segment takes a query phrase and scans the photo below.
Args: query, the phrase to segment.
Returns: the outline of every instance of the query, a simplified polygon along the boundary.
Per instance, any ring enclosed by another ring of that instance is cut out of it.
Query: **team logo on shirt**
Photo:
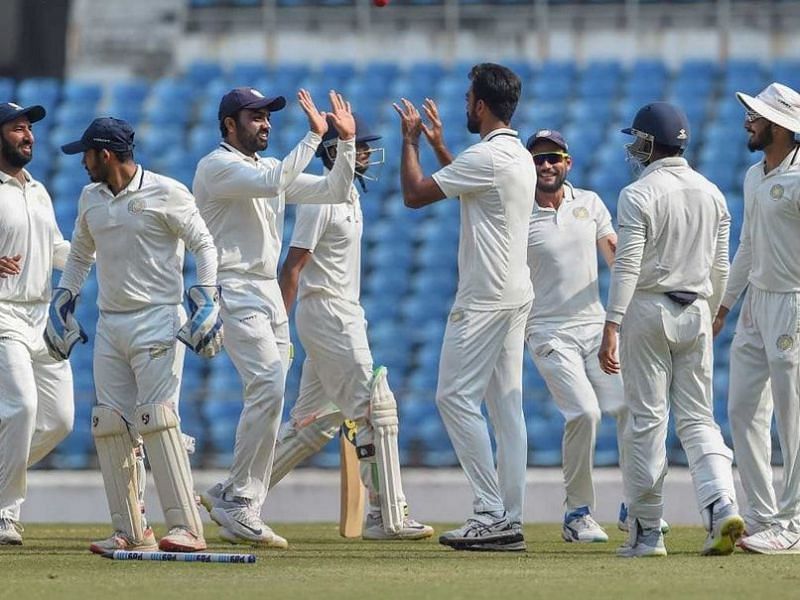
[[[573,216],[577,219],[584,220],[589,218],[589,210],[585,207],[575,207],[572,212]]]
[[[782,334],[777,339],[776,346],[780,351],[784,352],[792,349],[794,345],[794,340],[792,336],[786,334]]]
[[[169,352],[170,347],[165,345],[155,345],[149,348],[149,355],[152,359],[156,359],[164,357]]]
[[[139,215],[143,213],[146,205],[145,200],[141,198],[133,198],[128,202],[127,207],[128,212],[133,215]]]
[[[774,184],[770,189],[770,196],[775,200],[782,198],[784,194],[784,187],[780,184]]]

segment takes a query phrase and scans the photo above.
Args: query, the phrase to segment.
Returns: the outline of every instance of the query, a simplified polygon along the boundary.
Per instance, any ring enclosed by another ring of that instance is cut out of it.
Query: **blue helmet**
[[[635,136],[637,139],[632,143],[625,146],[633,161],[647,164],[652,156],[654,143],[683,150],[687,147],[689,140],[689,125],[688,120],[683,110],[672,104],[665,102],[655,102],[643,106],[637,113],[631,126],[622,130],[623,133]]]
[[[355,113],[353,114],[356,125],[356,143],[366,143],[380,140],[381,136],[371,131],[368,125]],[[316,156],[321,158],[326,155],[326,148],[333,147],[337,144],[338,133],[329,116],[329,126],[327,132],[323,135],[322,140],[316,152]]]

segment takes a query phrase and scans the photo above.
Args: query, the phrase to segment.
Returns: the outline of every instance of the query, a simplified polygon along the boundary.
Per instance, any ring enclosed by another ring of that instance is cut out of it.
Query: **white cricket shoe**
[[[21,525],[15,520],[8,518],[0,518],[0,545],[22,545],[23,542],[21,533],[23,529]]]
[[[667,552],[664,543],[663,534],[659,528],[647,529],[642,529],[638,521],[634,521],[633,526],[629,534],[629,539],[621,546],[616,551],[617,556],[625,558],[654,557],[666,556]]]
[[[170,529],[167,535],[161,538],[158,545],[159,549],[166,552],[195,552],[205,550],[207,545],[203,537],[195,534],[185,527],[178,526]]]
[[[206,491],[202,492],[198,495],[199,503],[210,513],[216,505],[223,500],[223,492],[224,488],[222,483],[217,483]]]
[[[249,499],[236,497],[231,501],[222,498],[210,512],[211,518],[221,527],[220,536],[224,540],[234,544],[243,544],[284,549],[288,547],[287,540],[273,532],[271,528],[264,523],[253,507]]]
[[[152,530],[149,526],[144,532],[144,536],[142,540],[132,540],[124,531],[116,531],[109,537],[105,539],[93,542],[89,548],[92,553],[101,554],[112,552],[116,550],[139,551],[157,551],[159,548]]]
[[[727,498],[723,498],[713,503],[704,509],[703,518],[708,534],[701,555],[712,556],[729,555],[733,553],[737,542],[743,535],[745,524],[734,502]]]
[[[628,517],[628,508],[625,503],[621,503],[620,506],[617,525],[619,530],[625,532],[629,532]],[[662,534],[666,535],[670,530],[670,526],[668,522],[661,518],[660,527]]]
[[[488,513],[479,513],[468,519],[462,527],[443,533],[439,538],[439,543],[458,550],[517,551],[526,551],[526,544],[520,523],[510,523],[504,512],[503,517],[496,517]]]
[[[566,542],[587,543],[603,543],[608,542],[608,536],[601,526],[597,523],[591,515],[588,507],[584,506],[577,509],[565,515],[562,527],[562,537]]]
[[[739,546],[749,552],[764,554],[800,554],[800,534],[792,531],[779,524],[774,524],[772,527],[755,534],[740,539]]]
[[[389,533],[384,530],[382,516],[379,511],[378,513],[369,513],[366,519],[362,539],[367,540],[416,540],[429,538],[433,535],[434,530],[431,526],[423,524],[410,517],[405,517],[402,528],[396,533]]]

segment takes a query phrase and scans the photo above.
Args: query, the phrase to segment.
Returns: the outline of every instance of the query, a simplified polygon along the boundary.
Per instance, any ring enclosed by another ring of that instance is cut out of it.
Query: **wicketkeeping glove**
[[[217,286],[192,286],[186,294],[187,301],[190,313],[190,319],[178,330],[177,339],[201,356],[212,359],[222,348],[223,342],[223,333],[222,322],[219,315],[221,288]]]
[[[88,339],[86,334],[74,316],[74,312],[78,295],[73,295],[70,290],[63,288],[54,288],[49,309],[48,319],[44,333],[44,339],[50,356],[56,360],[62,361],[68,359],[72,349],[77,342],[86,343]]]

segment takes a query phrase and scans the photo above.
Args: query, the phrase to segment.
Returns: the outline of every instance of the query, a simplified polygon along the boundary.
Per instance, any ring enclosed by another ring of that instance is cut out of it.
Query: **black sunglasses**
[[[570,157],[569,153],[563,152],[546,152],[544,153],[538,153],[532,155],[535,165],[540,166],[547,162],[550,164],[558,164]]]

